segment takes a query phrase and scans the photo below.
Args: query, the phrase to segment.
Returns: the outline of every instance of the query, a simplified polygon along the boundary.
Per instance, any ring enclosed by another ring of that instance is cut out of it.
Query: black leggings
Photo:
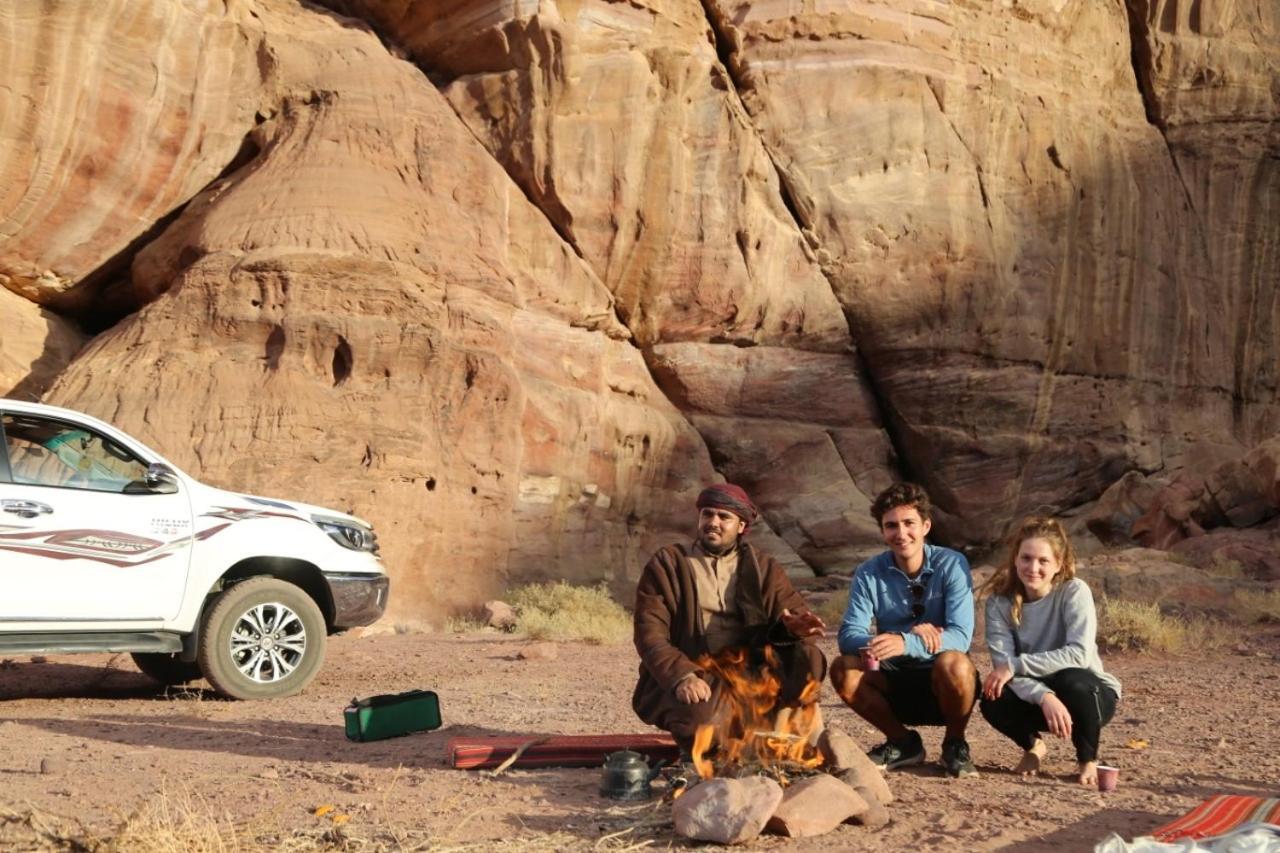
[[[1101,729],[1114,715],[1117,699],[1115,692],[1090,670],[1070,667],[1038,680],[1045,684],[1066,707],[1072,720],[1072,739],[1079,762],[1097,761]],[[981,712],[993,728],[1010,738],[1025,750],[1031,749],[1040,732],[1048,732],[1048,725],[1040,706],[1022,700],[1006,685],[997,700],[982,699]]]

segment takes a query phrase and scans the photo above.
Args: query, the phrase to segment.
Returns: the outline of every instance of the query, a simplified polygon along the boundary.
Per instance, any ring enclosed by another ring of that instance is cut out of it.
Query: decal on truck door
[[[120,567],[138,566],[168,557],[190,542],[207,540],[236,522],[267,517],[278,517],[307,522],[296,515],[245,508],[217,507],[217,511],[205,513],[201,517],[225,519],[224,523],[214,525],[191,536],[183,536],[166,542],[117,531],[94,529],[81,529],[33,531],[0,525],[0,531],[21,531],[17,532],[0,532],[0,550],[60,560],[84,559]],[[179,525],[182,521],[160,519],[160,523]]]
[[[188,543],[188,536],[167,543],[117,531],[90,529],[71,529],[67,530],[0,533],[0,551],[9,551],[60,560],[84,559],[121,567],[137,566],[167,557]]]

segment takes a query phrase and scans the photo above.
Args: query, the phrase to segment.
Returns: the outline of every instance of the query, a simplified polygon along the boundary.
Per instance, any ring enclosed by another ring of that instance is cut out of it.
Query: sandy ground
[[[597,796],[598,769],[511,770],[500,776],[445,767],[445,742],[463,733],[593,733],[643,731],[628,707],[637,659],[631,646],[557,645],[557,660],[520,660],[521,639],[483,633],[467,635],[411,634],[332,638],[324,672],[302,696],[267,702],[225,702],[202,690],[166,694],[134,669],[126,654],[15,659],[0,665],[0,849],[32,849],[56,836],[107,837],[140,808],[159,806],[219,823],[219,832],[247,847],[283,844],[341,849],[411,848],[452,849],[617,849],[649,840],[658,848],[687,846],[671,835],[668,807],[655,803],[619,806]],[[1104,757],[1123,767],[1120,790],[1106,796],[1067,781],[1073,765],[1069,744],[1052,743],[1047,777],[1025,781],[1009,773],[1018,751],[977,718],[969,731],[980,778],[949,781],[934,765],[892,773],[892,824],[875,832],[849,825],[817,840],[762,839],[750,849],[837,850],[924,849],[1088,849],[1113,830],[1128,838],[1142,834],[1218,792],[1280,796],[1280,629],[1274,625],[1242,647],[1206,659],[1116,655],[1105,662],[1124,682],[1125,695],[1114,722],[1104,733]],[[340,711],[351,697],[419,687],[438,691],[447,725],[436,732],[363,745],[345,740]],[[825,718],[870,746],[880,739],[836,700],[828,684],[824,692]],[[924,730],[931,759],[937,755],[941,731]],[[1130,739],[1145,739],[1148,748],[1127,749]]]

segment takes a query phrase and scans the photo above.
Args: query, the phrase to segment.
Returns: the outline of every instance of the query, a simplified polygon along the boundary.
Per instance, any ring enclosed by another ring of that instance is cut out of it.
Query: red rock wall
[[[1087,504],[1129,469],[1151,473],[1230,456],[1277,431],[1275,334],[1280,263],[1280,14],[1273,0],[1099,3],[1089,0],[880,0],[797,6],[771,2],[540,3],[331,0],[332,12],[286,0],[249,0],[210,10],[116,0],[114,13],[88,16],[72,7],[3,9],[6,133],[0,136],[0,306],[9,322],[0,336],[0,388],[45,398],[114,419],[211,482],[341,506],[377,521],[405,616],[469,604],[517,578],[628,579],[654,544],[687,532],[695,490],[717,471],[754,491],[770,524],[761,539],[793,565],[846,568],[878,541],[866,509],[877,490],[901,475],[924,481],[940,504],[940,535],[953,543],[992,541],[1018,513]],[[100,334],[77,356],[80,330]]]

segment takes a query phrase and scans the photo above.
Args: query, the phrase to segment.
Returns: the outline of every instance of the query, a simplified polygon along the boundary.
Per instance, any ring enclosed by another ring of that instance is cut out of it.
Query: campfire
[[[784,787],[793,777],[807,775],[825,762],[816,742],[822,730],[822,718],[818,702],[822,685],[809,677],[794,706],[778,707],[783,686],[775,649],[767,644],[755,662],[751,650],[732,646],[712,656],[705,656],[698,661],[699,665],[719,678],[723,685],[717,721],[697,729],[692,750],[693,764],[701,778],[736,777],[762,773],[774,776]]]
[[[672,812],[675,831],[686,838],[732,845],[749,841],[763,831],[794,837],[821,835],[847,821],[873,828],[889,822],[886,806],[893,798],[879,769],[872,765],[860,746],[846,734],[824,726],[819,701],[823,685],[807,676],[802,689],[784,685],[777,651],[770,645],[758,650],[733,647],[697,661],[718,685],[714,720],[696,730],[691,757],[699,778],[674,790]]]

